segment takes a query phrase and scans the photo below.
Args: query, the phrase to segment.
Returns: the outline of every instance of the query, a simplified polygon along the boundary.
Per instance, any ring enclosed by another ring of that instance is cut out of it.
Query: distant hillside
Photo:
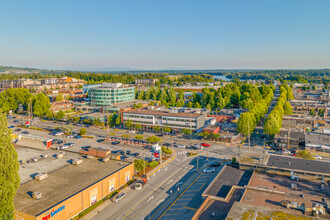
[[[5,66],[1,66],[0,64],[0,74],[25,74],[36,73],[45,74],[56,73],[60,73],[67,72],[67,71],[49,70],[45,69],[27,68],[15,67]]]

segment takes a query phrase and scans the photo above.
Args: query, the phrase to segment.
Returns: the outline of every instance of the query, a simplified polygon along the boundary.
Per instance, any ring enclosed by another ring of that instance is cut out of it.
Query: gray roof
[[[308,132],[305,136],[305,140],[306,146],[311,145],[323,145],[330,146],[330,134],[324,134],[313,132]]]
[[[299,158],[288,157],[271,155],[269,158],[267,165],[270,166],[289,169],[300,170],[311,172],[316,172],[321,173],[330,174],[330,163],[321,161],[303,159]]]

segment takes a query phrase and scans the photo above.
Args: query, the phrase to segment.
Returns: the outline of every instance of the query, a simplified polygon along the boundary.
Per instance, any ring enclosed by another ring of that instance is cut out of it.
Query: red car
[[[204,147],[210,147],[211,145],[207,143],[202,143],[200,144]]]

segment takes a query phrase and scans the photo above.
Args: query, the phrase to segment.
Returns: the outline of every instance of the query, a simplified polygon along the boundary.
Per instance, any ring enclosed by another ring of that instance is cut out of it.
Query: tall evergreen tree
[[[18,162],[18,158],[17,153],[11,142],[11,130],[7,128],[7,122],[6,115],[1,112],[0,115],[0,122],[1,120],[0,127],[0,219],[13,219],[15,209],[13,201],[17,190],[19,186],[20,182],[20,178],[18,174],[19,165]]]

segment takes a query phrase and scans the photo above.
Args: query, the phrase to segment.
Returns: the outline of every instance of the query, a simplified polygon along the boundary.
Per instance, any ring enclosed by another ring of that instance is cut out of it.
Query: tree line
[[[280,87],[280,95],[275,106],[268,116],[264,124],[264,133],[271,135],[275,135],[275,134],[279,133],[280,129],[281,129],[283,116],[285,114],[292,114],[292,108],[288,100],[290,100],[294,99],[294,97],[292,93],[292,88],[290,87],[286,84],[282,84]]]

